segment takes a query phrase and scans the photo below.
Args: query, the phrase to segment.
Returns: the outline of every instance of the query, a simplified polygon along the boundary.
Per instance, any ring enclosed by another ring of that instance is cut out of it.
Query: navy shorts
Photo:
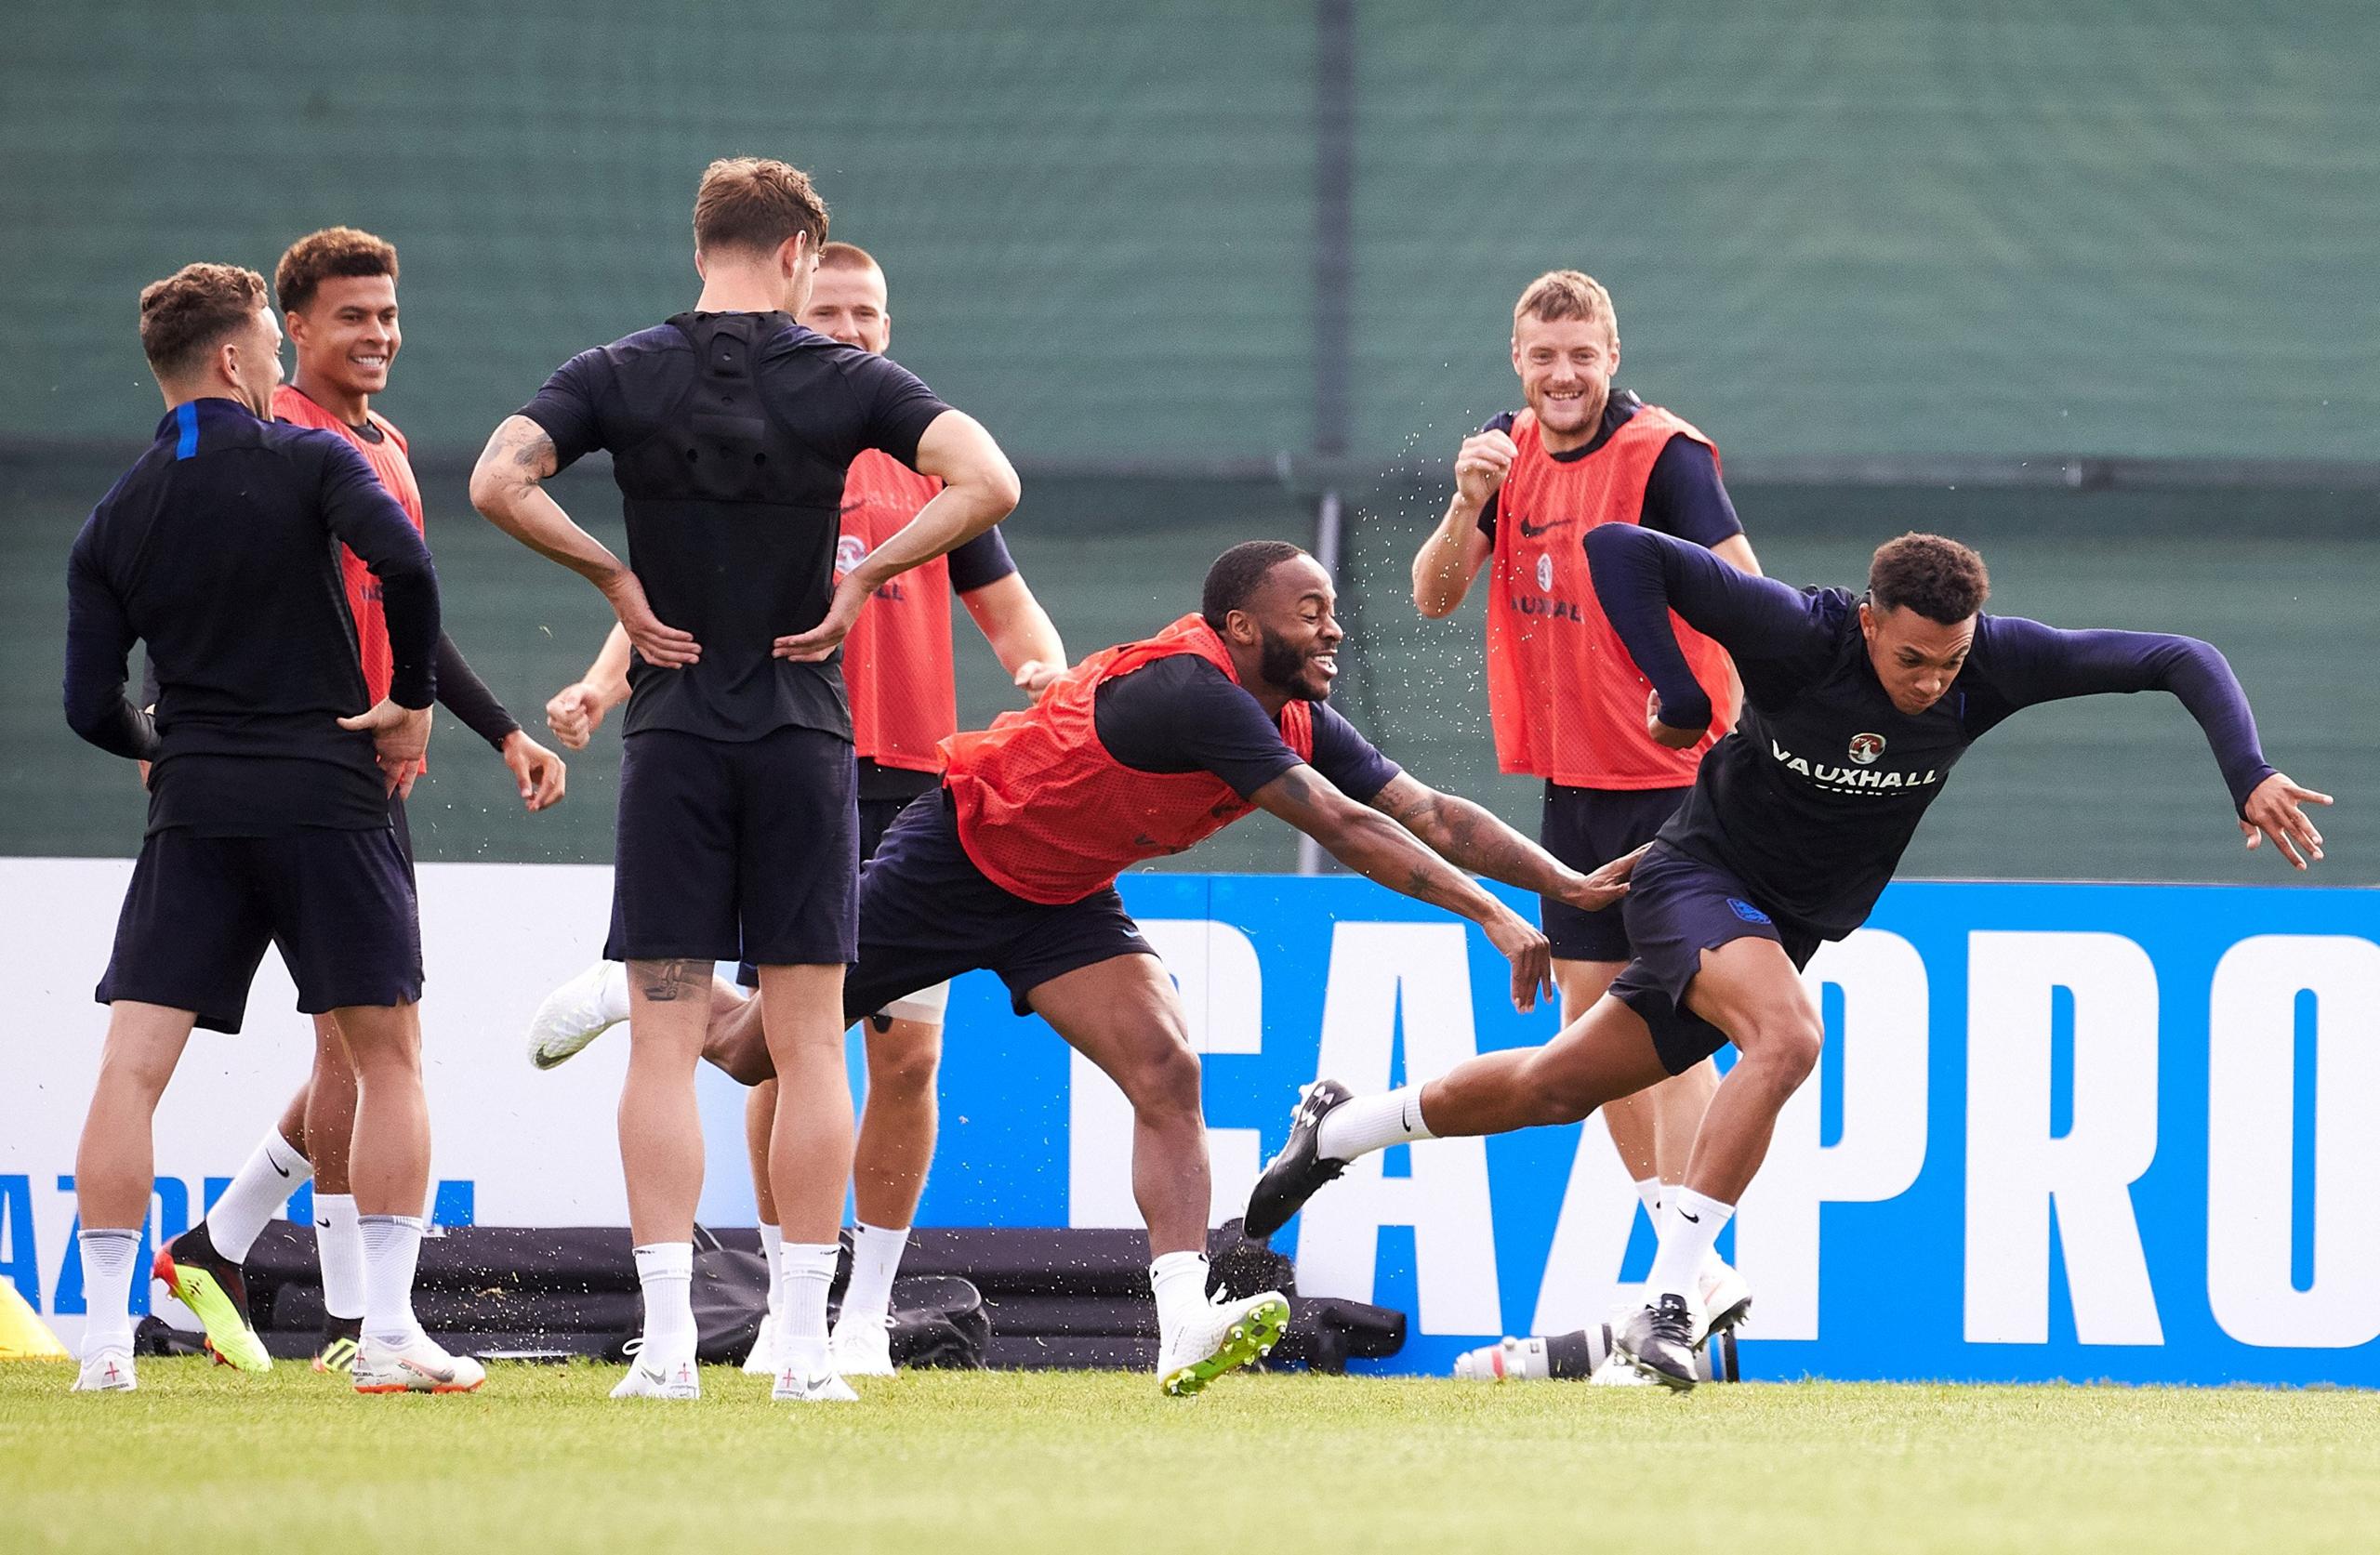
[[[858,846],[854,765],[850,742],[823,731],[787,726],[751,742],[717,741],[674,730],[646,730],[627,738],[619,786],[612,928],[604,956],[613,960],[696,958],[789,965],[849,963],[856,950]]]
[[[417,905],[411,862],[393,825],[371,831],[305,827],[266,837],[211,837],[183,827],[159,831],[145,838],[122,910],[111,961],[94,996],[102,1004],[127,999],[195,1012],[199,1026],[230,1034],[240,1031],[252,980],[268,944],[277,945],[298,992],[297,1009],[311,1015],[350,1007],[385,1007],[418,1001],[423,979]]]
[[[1586,874],[1653,839],[1682,805],[1691,787],[1630,791],[1573,787],[1548,782],[1544,791],[1540,842],[1549,853],[1572,869]],[[1540,896],[1540,921],[1555,958],[1618,963],[1631,958],[1630,942],[1620,904],[1589,913],[1554,898]]]
[[[860,798],[857,803],[860,856],[864,866],[874,856],[886,832],[911,800],[906,798]],[[744,988],[754,989],[759,985],[757,965],[747,959],[738,966],[737,982]]]
[[[1635,955],[1609,989],[1648,1023],[1659,1059],[1673,1074],[1685,1072],[1728,1043],[1727,1034],[1686,1008],[1686,990],[1699,971],[1701,953],[1750,936],[1778,942],[1797,968],[1805,967],[1822,940],[1815,929],[1772,917],[1752,900],[1748,888],[1729,872],[1658,843],[1636,866],[1624,904],[1627,931]]]
[[[1112,886],[1072,903],[1051,905],[1027,901],[998,886],[983,874],[964,851],[946,789],[913,800],[883,838],[862,880],[858,957],[844,984],[846,1015],[852,1021],[872,1015],[894,1000],[969,970],[988,967],[1007,983],[1017,1014],[1030,1013],[1027,996],[1033,989],[1063,974],[1127,954],[1153,954]]]

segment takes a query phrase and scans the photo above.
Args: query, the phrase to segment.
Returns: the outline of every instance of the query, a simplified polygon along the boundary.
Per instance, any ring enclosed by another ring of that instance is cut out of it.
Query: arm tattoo
[[[707,994],[712,971],[712,962],[690,957],[644,964],[646,969],[642,982],[642,992],[651,1002],[674,1002],[697,994]]]
[[[558,461],[557,452],[549,435],[531,423],[527,428],[515,432],[512,441],[512,456],[515,468],[523,480],[534,482],[552,473]]]

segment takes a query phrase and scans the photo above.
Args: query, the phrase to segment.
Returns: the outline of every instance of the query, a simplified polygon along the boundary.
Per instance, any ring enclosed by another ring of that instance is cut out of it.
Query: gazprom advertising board
[[[1742,1356],[1748,1377],[2380,1383],[2380,891],[1908,882],[1890,889],[1869,928],[1820,953],[1807,973],[1830,1032],[1822,1067],[1790,1106],[1725,1243],[1756,1291]],[[1125,881],[1126,899],[1182,985],[1205,1066],[1218,1221],[1235,1216],[1304,1082],[1327,1074],[1363,1090],[1431,1076],[1475,1052],[1545,1040],[1555,1017],[1512,1010],[1506,965],[1470,927],[1355,878],[1140,876]],[[1558,1332],[1602,1320],[1649,1266],[1650,1234],[1600,1121],[1582,1127],[1396,1148],[1356,1164],[1277,1239],[1297,1257],[1301,1290],[1395,1305],[1412,1318],[1395,1369],[1442,1373],[1460,1351],[1499,1335]],[[424,1005],[442,1214],[505,1224],[610,1224],[625,1219],[610,1115],[627,1045],[615,1034],[549,1075],[528,1069],[520,1036],[542,992],[593,956],[603,928],[608,872],[587,868],[434,864],[422,870],[430,986]],[[955,988],[943,1080],[943,1134],[921,1224],[1131,1226],[1129,1111],[1112,1086],[979,973]],[[66,1333],[77,1328],[80,1280],[71,1254],[73,1151],[105,1019],[91,1002],[127,863],[0,861],[19,961],[39,980],[0,1039],[0,1267]],[[161,1115],[153,1230],[169,1235],[238,1166],[304,1071],[306,1026],[270,958],[241,1037],[199,1034]],[[737,1090],[707,1075],[707,1219],[749,1224]]]

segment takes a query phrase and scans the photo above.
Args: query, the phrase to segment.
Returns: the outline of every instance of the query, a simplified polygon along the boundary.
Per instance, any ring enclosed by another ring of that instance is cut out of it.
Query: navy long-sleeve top
[[[1800,588],[1739,572],[1700,547],[1633,526],[1606,525],[1584,537],[1597,596],[1619,635],[1661,699],[1663,722],[1699,728],[1712,717],[1709,694],[1695,680],[1668,622],[1671,611],[1729,651],[1745,687],[1745,707],[1736,730],[1707,753],[1686,802],[1659,835],[1663,843],[1738,875],[1763,908],[1836,939],[1865,919],[1953,765],[1976,739],[2021,708],[2047,701],[2107,692],[2171,692],[2203,728],[2237,808],[2268,775],[2248,701],[2227,662],[2213,646],[2186,637],[2110,630],[2063,631],[2023,618],[1978,615],[1971,652],[1948,692],[1922,715],[1900,713],[1875,675],[1859,621],[1858,598],[1844,589]]]
[[[114,755],[152,761],[150,831],[185,825],[217,835],[265,835],[308,825],[365,830],[389,824],[385,791],[371,734],[339,729],[336,719],[365,711],[368,699],[339,569],[340,543],[363,559],[381,583],[394,662],[391,699],[409,708],[433,701],[441,610],[432,561],[420,535],[358,453],[334,433],[260,420],[235,401],[207,398],[180,405],[161,422],[156,441],[92,511],[69,559],[66,718],[79,735]],[[135,641],[146,641],[159,688],[154,718],[126,700],[127,657]]]

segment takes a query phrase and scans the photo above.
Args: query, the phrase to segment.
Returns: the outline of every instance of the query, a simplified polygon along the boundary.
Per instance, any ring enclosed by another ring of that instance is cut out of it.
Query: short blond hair
[[[817,251],[821,269],[876,270],[881,272],[881,267],[872,255],[856,244],[840,241],[824,244]]]
[[[193,369],[211,349],[253,321],[266,303],[267,288],[263,276],[251,270],[228,264],[194,263],[144,287],[139,296],[139,333],[144,353],[159,378],[175,378]]]
[[[769,255],[797,234],[806,235],[813,255],[826,239],[828,210],[805,172],[778,160],[749,157],[717,159],[704,171],[693,214],[695,243],[698,253],[732,248]]]
[[[1549,271],[1532,281],[1521,295],[1513,311],[1515,327],[1523,317],[1547,322],[1573,320],[1602,321],[1613,340],[1617,340],[1616,312],[1608,292],[1599,282],[1579,270],[1567,269]]]

